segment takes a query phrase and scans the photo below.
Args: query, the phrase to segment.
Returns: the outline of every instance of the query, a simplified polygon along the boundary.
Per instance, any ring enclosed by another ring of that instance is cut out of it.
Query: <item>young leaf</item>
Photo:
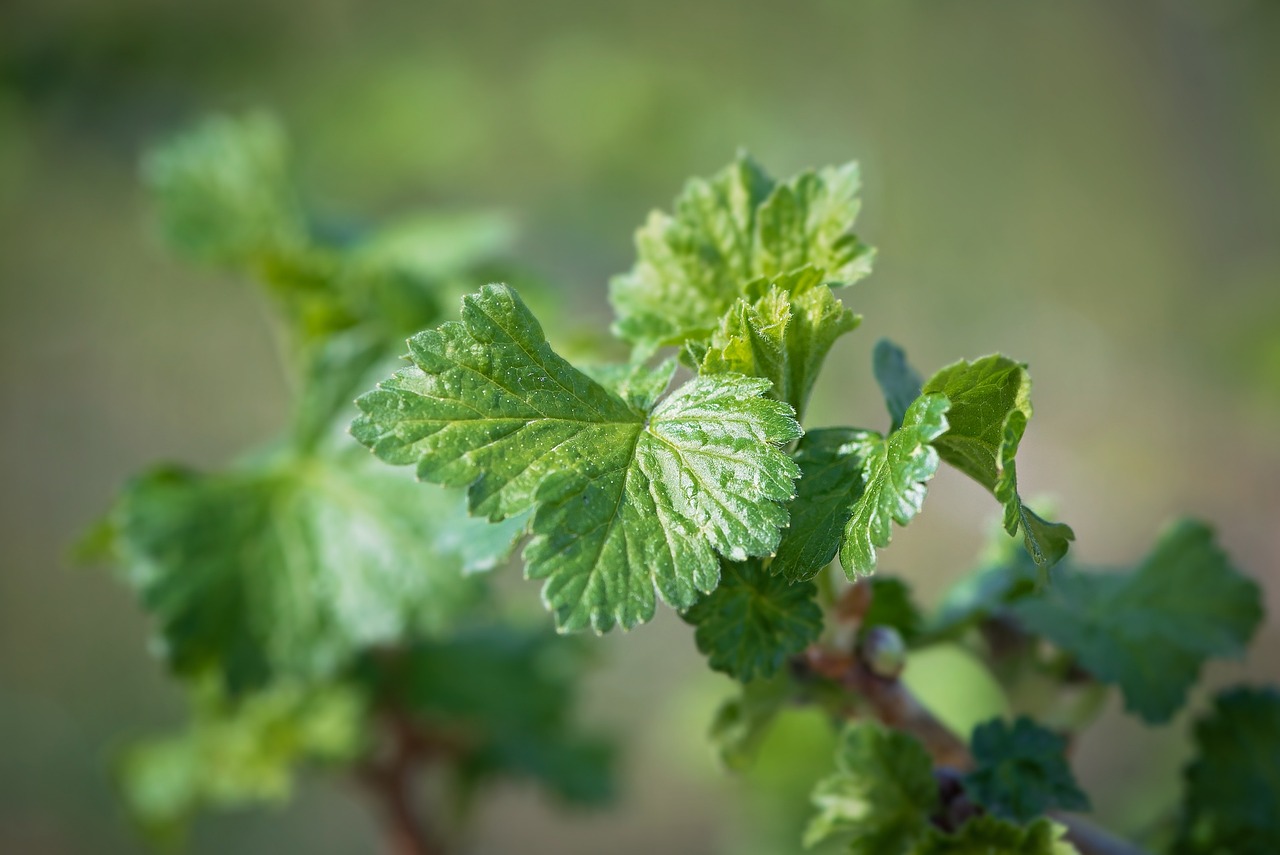
[[[745,154],[712,178],[691,180],[676,202],[674,216],[654,211],[636,236],[637,261],[631,272],[614,278],[609,289],[618,317],[615,328],[622,337],[645,350],[709,336],[735,300],[746,295],[748,285],[760,279],[771,281],[809,266],[821,272],[821,281],[835,285],[851,284],[869,273],[872,251],[849,232],[859,210],[857,165],[803,173],[785,184],[777,184]]]
[[[1039,819],[1026,826],[1021,826],[990,816],[980,816],[969,820],[953,835],[931,828],[927,837],[911,855],[1079,855],[1078,849],[1064,839],[1066,828],[1047,819]]]
[[[1065,555],[1075,535],[1067,525],[1045,521],[1024,505],[1018,493],[1015,456],[1032,411],[1030,400],[1030,378],[1024,365],[999,355],[992,355],[973,362],[960,361],[939,371],[923,387],[924,394],[943,394],[952,402],[948,415],[949,429],[933,443],[943,459],[987,488],[1005,508],[1004,527],[1011,536],[1022,530],[1026,547],[1038,566],[1049,568]]]
[[[451,624],[458,612],[474,604],[482,592],[459,574],[455,564],[431,554],[432,524],[448,501],[438,489],[427,489],[356,454],[329,459],[290,459],[220,474],[202,474],[173,468],[155,470],[135,480],[125,491],[112,517],[123,571],[156,621],[165,656],[176,671],[187,676],[218,666],[231,689],[258,687],[277,674],[320,678],[335,673],[365,646],[396,641],[413,628],[438,631]]]
[[[699,370],[705,374],[732,373],[769,379],[772,383],[771,396],[790,405],[796,411],[798,420],[802,416],[814,383],[830,348],[839,337],[857,327],[860,318],[844,307],[828,288],[816,281],[816,273],[808,267],[802,275],[815,277],[815,287],[785,289],[775,284],[758,300],[739,299],[728,312],[713,335]]]
[[[929,831],[930,818],[939,805],[938,786],[933,776],[931,759],[923,747],[910,735],[869,723],[855,723],[846,728],[836,755],[837,773],[817,783],[812,799],[819,810],[805,833],[804,844],[809,847],[836,835],[850,839],[849,852],[855,855],[907,855]]]
[[[684,613],[685,620],[696,626],[695,641],[700,652],[707,656],[711,667],[745,683],[757,677],[770,677],[783,665],[787,657],[802,650],[820,635],[822,628],[822,611],[815,601],[816,587],[808,581],[792,584],[783,578],[767,573],[758,558],[744,562],[723,562],[720,585]]]
[[[369,657],[365,667],[379,695],[424,722],[435,732],[459,734],[455,771],[464,794],[497,775],[518,775],[539,781],[568,801],[596,804],[612,796],[613,748],[596,735],[579,733],[574,720],[575,682],[585,655],[583,646],[545,631],[526,631],[503,626],[481,626],[440,640],[420,642],[391,656]]]
[[[143,178],[158,203],[160,227],[171,244],[201,260],[229,266],[247,266],[286,247],[301,245],[307,229],[288,174],[288,148],[283,130],[269,115],[253,114],[242,118],[214,117],[147,154],[142,165]]]
[[[799,469],[776,447],[802,434],[787,405],[761,398],[768,381],[729,375],[692,379],[646,413],[579,372],[550,349],[536,320],[511,289],[493,284],[464,300],[462,321],[424,332],[410,340],[410,366],[357,401],[363,412],[351,432],[389,464],[416,464],[420,479],[468,487],[471,512],[497,520],[533,509],[532,540],[524,552],[529,578],[546,580],[542,594],[562,630],[630,628],[653,617],[656,588],[675,608],[687,608],[718,583],[717,552],[733,560],[770,554],[776,547]]]
[[[196,685],[192,723],[184,733],[147,739],[128,745],[117,763],[117,777],[132,818],[155,843],[174,845],[182,840],[188,821],[204,809],[238,807],[258,803],[282,803],[291,795],[296,768],[304,762],[341,763],[353,761],[363,747],[364,704],[358,692],[346,686],[333,685],[311,688],[285,683],[232,703],[207,682]]]
[[[1062,577],[1045,595],[1018,601],[1011,608],[1029,631],[1042,635],[1075,657],[1081,666],[1100,681],[1119,686],[1127,708],[1153,724],[1166,721],[1180,708],[1204,661],[1212,657],[1241,656],[1263,616],[1258,585],[1235,570],[1215,543],[1211,529],[1201,523],[1185,520],[1165,534],[1152,552],[1135,571],[1123,574],[1072,574]]]
[[[918,373],[909,364],[904,350],[888,339],[881,339],[876,343],[873,353],[873,373],[882,391],[891,419],[891,431],[901,426],[907,409],[921,394],[923,381]]]
[[[1280,689],[1240,687],[1225,691],[1217,696],[1213,712],[1196,723],[1194,734],[1197,755],[1185,772],[1186,783],[1178,839],[1173,851],[1178,855],[1213,855],[1218,852],[1239,855],[1271,855],[1280,849]]]
[[[976,802],[998,817],[1020,823],[1028,823],[1050,810],[1089,811],[1089,801],[1076,782],[1065,757],[1067,741],[1061,736],[1038,726],[1030,718],[1020,717],[1011,726],[999,718],[978,726],[972,734],[971,749],[977,767],[964,778],[965,792]]]
[[[863,489],[863,455],[868,445],[868,432],[850,428],[828,428],[809,431],[800,441],[793,456],[802,473],[797,485],[797,495],[789,507],[791,518],[789,527],[784,533],[769,571],[795,581],[811,579],[837,556],[846,524]]]
[[[891,538],[891,521],[905,526],[921,509],[927,490],[926,482],[936,473],[939,457],[931,443],[947,430],[949,402],[944,395],[926,394],[914,402],[905,414],[903,425],[885,438],[873,433],[864,433],[860,449],[856,452],[862,459],[863,482],[861,494],[852,505],[852,512],[845,526],[839,558],[849,579],[874,572],[876,564],[876,548],[887,546]]]

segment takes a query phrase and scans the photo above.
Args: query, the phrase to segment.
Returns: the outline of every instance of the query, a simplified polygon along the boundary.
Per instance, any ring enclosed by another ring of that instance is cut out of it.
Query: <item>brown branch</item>
[[[923,744],[938,768],[964,771],[973,767],[973,759],[965,743],[922,705],[900,680],[878,676],[855,654],[843,653],[814,646],[807,649],[797,664],[799,669],[838,683],[855,696],[876,720],[889,727],[911,734]],[[1053,812],[1050,817],[1067,828],[1066,837],[1082,855],[1147,855],[1143,850],[1077,815]]]
[[[388,855],[444,855],[446,848],[428,830],[426,823],[414,806],[414,773],[418,764],[429,752],[421,737],[407,720],[399,716],[389,715],[383,719],[388,738],[388,745],[384,756],[370,761],[361,768],[359,778],[380,808],[385,818],[386,848]]]
[[[932,715],[899,680],[883,678],[875,674],[856,655],[837,652],[814,646],[804,653],[804,666],[813,673],[840,684],[864,702],[876,719],[887,726],[912,734],[926,747],[937,766],[962,770],[972,767],[972,759],[965,743]]]

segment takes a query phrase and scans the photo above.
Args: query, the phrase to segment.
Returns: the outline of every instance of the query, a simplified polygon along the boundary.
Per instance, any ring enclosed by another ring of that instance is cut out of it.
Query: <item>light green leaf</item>
[[[412,630],[441,631],[482,595],[478,587],[461,576],[456,562],[432,554],[433,524],[447,506],[447,497],[381,466],[354,450],[335,458],[285,458],[216,475],[171,468],[154,470],[129,484],[112,516],[123,572],[156,622],[162,653],[178,673],[189,675],[217,667],[233,690],[261,685],[276,675],[323,677],[339,671],[365,646],[397,642]]]
[[[611,297],[618,315],[617,333],[643,350],[710,336],[724,314],[758,280],[774,281],[808,266],[820,272],[820,281],[835,285],[848,285],[869,274],[872,251],[850,233],[858,208],[858,175],[856,165],[804,173],[783,184],[776,184],[754,161],[744,155],[709,180],[691,180],[676,202],[674,216],[654,211],[636,236],[637,262],[631,271],[611,281]]]
[[[801,651],[818,638],[822,628],[822,611],[815,601],[816,587],[810,582],[789,583],[786,579],[767,573],[757,558],[744,562],[723,562],[720,585],[683,614],[685,619],[696,627],[695,640],[700,652],[707,656],[711,667],[744,682],[774,674],[790,656]]]
[[[1066,553],[1075,535],[1067,525],[1045,521],[1025,506],[1018,493],[1015,456],[1032,412],[1030,397],[1031,380],[1024,365],[1001,355],[991,355],[972,362],[961,361],[939,371],[924,386],[924,394],[944,394],[952,402],[948,417],[950,428],[933,443],[943,459],[987,488],[1005,508],[1004,527],[1011,536],[1022,530],[1026,548],[1038,565],[1047,568],[1058,562]]]
[[[190,819],[203,810],[242,807],[255,804],[281,804],[291,796],[295,772],[304,763],[341,764],[351,762],[363,748],[365,709],[359,692],[337,684],[308,689],[288,682],[232,702],[204,680],[193,694],[193,721],[186,731],[175,735],[145,739],[128,746],[117,761],[117,778],[132,817],[155,843],[180,843]]]
[[[953,835],[931,828],[928,837],[911,855],[1079,855],[1078,850],[1064,839],[1066,828],[1047,819],[1040,819],[1026,826],[1021,826],[990,816],[980,816],[969,820]]]
[[[690,380],[646,414],[578,371],[552,351],[536,321],[512,289],[494,284],[464,300],[462,321],[424,332],[410,340],[411,366],[357,401],[363,412],[352,433],[388,463],[415,464],[421,479],[468,488],[471,511],[497,520],[533,509],[532,540],[525,550],[528,577],[547,580],[542,595],[563,631],[632,627],[653,617],[656,588],[675,608],[689,608],[700,593],[714,590],[720,572],[716,552],[736,561],[772,553],[788,517],[782,504],[794,496],[795,465],[776,447],[801,435],[788,406],[760,397],[768,381],[728,375]]]
[[[891,521],[905,526],[920,512],[927,489],[926,483],[936,473],[939,457],[931,443],[947,430],[949,402],[944,395],[926,394],[915,401],[905,414],[903,425],[885,438],[871,432],[864,432],[855,452],[862,460],[863,485],[861,494],[853,504],[851,515],[846,523],[840,557],[847,576],[851,579],[874,572],[876,564],[876,548],[887,546],[891,538]]]
[[[716,713],[709,736],[726,768],[740,773],[752,764],[760,747],[779,714],[794,698],[794,686],[788,674],[782,672],[771,678],[754,680],[740,686],[736,694],[721,704]]]
[[[1235,687],[1219,694],[1211,713],[1197,721],[1194,732],[1196,755],[1185,771],[1185,788],[1178,839],[1173,850],[1176,855],[1269,855],[1280,850],[1280,691],[1275,688]]]
[[[1165,722],[1180,708],[1203,663],[1209,658],[1242,656],[1263,615],[1259,586],[1236,571],[1214,541],[1212,530],[1200,522],[1184,521],[1165,534],[1154,550],[1135,571],[1121,574],[1067,573],[1041,596],[1020,600],[1010,608],[1030,632],[1042,635],[1075,657],[1081,666],[1101,682],[1118,685],[1129,709],[1151,723]]]
[[[845,308],[829,289],[819,283],[802,289],[774,285],[758,300],[739,299],[730,309],[713,335],[700,367],[703,374],[733,373],[767,379],[772,383],[771,396],[790,405],[796,411],[798,420],[802,416],[814,383],[830,348],[839,337],[857,327],[861,319]],[[806,268],[802,276],[816,276],[811,268]],[[784,284],[795,286],[796,276],[790,281],[784,280]]]
[[[1090,811],[1089,798],[1081,791],[1066,760],[1067,739],[1039,726],[1029,718],[1021,717],[1011,725],[997,718],[974,728],[970,745],[976,767],[964,777],[965,792],[976,802],[998,817],[1020,823],[1030,822],[1050,810]]]
[[[864,453],[868,447],[868,432],[849,428],[828,428],[807,432],[798,445],[793,458],[803,473],[797,485],[798,494],[789,507],[792,522],[785,532],[769,570],[794,581],[812,578],[835,558],[855,503],[862,495]]]
[[[938,807],[938,787],[932,773],[932,762],[926,750],[910,735],[866,722],[852,724],[846,728],[836,755],[837,773],[817,783],[812,799],[819,811],[805,832],[804,843],[809,847],[836,835],[849,838],[851,855],[906,855],[929,830],[930,817]]]
[[[895,430],[901,425],[907,409],[921,394],[923,381],[917,372],[909,364],[904,350],[888,339],[879,339],[873,351],[873,373],[881,389],[891,418],[891,430]]]
[[[304,242],[306,234],[305,222],[290,180],[288,147],[282,127],[268,115],[256,113],[239,118],[214,116],[145,155],[142,166],[143,178],[157,202],[160,228],[171,244],[199,259],[223,265],[243,266],[255,263],[263,256]]]

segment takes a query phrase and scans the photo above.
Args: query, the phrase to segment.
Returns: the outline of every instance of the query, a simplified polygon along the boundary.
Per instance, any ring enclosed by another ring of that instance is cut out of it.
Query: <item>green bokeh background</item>
[[[585,325],[609,318],[603,283],[631,262],[630,235],[650,208],[668,203],[686,176],[714,171],[744,145],[776,174],[857,157],[867,182],[860,232],[881,251],[876,274],[844,297],[866,322],[835,350],[815,397],[811,424],[881,419],[867,356],[880,334],[903,341],[922,370],[1000,349],[1031,363],[1037,411],[1019,460],[1026,493],[1051,495],[1088,561],[1116,565],[1138,558],[1167,519],[1186,512],[1211,519],[1238,564],[1264,583],[1271,612],[1280,615],[1280,3],[1263,0],[1017,0],[795,0],[789,3],[701,0],[496,2],[9,0],[0,6],[0,852],[117,853],[140,851],[112,796],[108,758],[124,738],[179,721],[181,703],[145,650],[146,624],[126,591],[103,572],[70,569],[66,548],[130,472],[159,457],[215,466],[281,427],[285,389],[260,300],[243,283],[174,262],[149,232],[135,162],[145,144],[210,110],[276,109],[296,137],[304,183],[319,210],[374,215],[418,210],[502,209],[521,226],[520,256],[561,284],[564,308]],[[778,803],[717,772],[702,735],[724,683],[705,674],[686,629],[668,613],[649,627],[601,642],[603,669],[589,684],[588,717],[628,737],[622,804],[607,813],[568,815],[526,787],[504,788],[479,812],[473,853],[738,853],[789,850],[750,829]],[[1187,720],[1147,730],[1113,707],[1080,744],[1075,763],[1103,821],[1128,831],[1149,825],[1175,796]],[[340,782],[317,780],[286,809],[212,819],[197,826],[194,852],[374,852],[377,831],[358,797]],[[937,479],[924,515],[883,554],[882,567],[910,578],[928,603],[971,562],[995,509],[979,488],[947,473]],[[827,746],[799,719],[759,780],[781,791]],[[1211,668],[1210,681],[1280,679],[1280,621],[1271,619],[1247,663]]]

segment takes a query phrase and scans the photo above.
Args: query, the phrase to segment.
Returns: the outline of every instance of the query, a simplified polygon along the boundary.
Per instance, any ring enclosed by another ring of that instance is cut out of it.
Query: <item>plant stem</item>
[[[385,818],[386,848],[388,855],[445,855],[446,848],[428,829],[426,823],[414,806],[414,771],[420,756],[419,745],[420,741],[409,723],[398,717],[390,716],[384,719],[389,737],[387,756],[369,761],[361,771],[360,779],[379,805]]]
[[[876,720],[889,727],[911,734],[922,743],[933,759],[935,766],[962,771],[972,768],[973,759],[966,744],[923,706],[900,680],[881,677],[872,672],[857,655],[829,650],[815,645],[806,650],[796,663],[799,668],[837,683],[845,688],[859,700]],[[1052,812],[1052,819],[1067,828],[1066,837],[1082,855],[1146,855],[1144,850],[1073,814]],[[851,718],[858,713],[850,709]]]

